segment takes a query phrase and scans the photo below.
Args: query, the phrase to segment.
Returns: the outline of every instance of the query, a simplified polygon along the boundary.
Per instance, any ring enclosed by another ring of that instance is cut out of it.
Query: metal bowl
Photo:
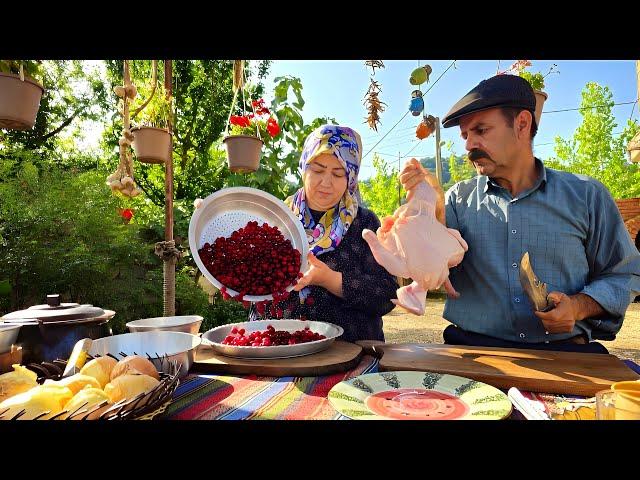
[[[168,364],[175,360],[181,365],[178,376],[182,377],[187,374],[193,363],[196,349],[202,341],[199,336],[181,332],[165,331],[149,331],[124,334],[98,339],[93,341],[89,350],[89,354],[94,356],[98,355],[103,356],[109,354],[117,358],[122,358],[122,354],[129,355],[136,354],[150,359],[159,371],[170,373],[166,369]]]
[[[126,323],[126,327],[132,332],[159,331],[171,331],[189,333],[194,335],[198,334],[203,317],[194,315],[182,316],[158,317],[141,319]]]
[[[220,354],[227,356],[241,358],[260,358],[264,359],[287,358],[308,355],[322,351],[329,347],[344,331],[342,327],[327,322],[292,320],[262,320],[258,321],[244,322],[220,326],[206,332],[202,337],[204,341]],[[246,334],[259,330],[263,331],[271,324],[277,330],[284,330],[292,333],[308,326],[312,331],[324,335],[325,339],[293,345],[282,345],[263,347],[224,345],[222,342],[226,336],[231,334],[231,330],[235,327],[239,329],[244,328]]]
[[[204,276],[215,286],[220,289],[224,286],[207,269],[201,260],[198,251],[206,243],[212,243],[219,237],[228,237],[235,231],[245,226],[250,221],[256,221],[260,224],[265,222],[278,228],[285,238],[290,240],[293,247],[301,253],[301,262],[300,271],[304,272],[307,268],[307,256],[309,249],[306,233],[301,223],[285,203],[272,195],[257,189],[245,187],[234,187],[220,190],[205,198],[200,207],[195,210],[190,222],[189,233],[189,242],[191,253],[198,267]],[[266,300],[272,300],[272,295],[246,295],[243,299],[252,302],[258,302]],[[234,296],[240,293],[227,287],[228,294]],[[294,286],[289,286],[286,290],[291,291]]]
[[[9,324],[4,324],[0,323],[0,354],[8,352],[11,350],[11,346],[15,343],[19,333],[21,325]]]

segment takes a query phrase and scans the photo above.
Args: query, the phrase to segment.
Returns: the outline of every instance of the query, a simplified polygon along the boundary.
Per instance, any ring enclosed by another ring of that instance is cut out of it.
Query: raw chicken
[[[468,249],[468,245],[457,230],[448,228],[436,219],[437,191],[426,181],[422,181],[410,193],[407,203],[396,210],[393,216],[384,218],[376,233],[366,229],[361,234],[367,242],[377,262],[393,275],[414,279],[413,284],[397,289],[397,299],[392,302],[417,315],[424,315],[427,291],[438,288],[444,283],[446,291],[453,296],[457,295],[448,278],[450,268],[459,265]]]

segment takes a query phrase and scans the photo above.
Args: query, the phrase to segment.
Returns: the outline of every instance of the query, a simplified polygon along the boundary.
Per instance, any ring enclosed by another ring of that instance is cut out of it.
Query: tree
[[[621,133],[617,137],[614,131],[617,127],[612,111],[613,102],[611,90],[594,82],[588,82],[582,92],[581,109],[582,122],[575,131],[572,139],[566,140],[556,135],[554,150],[556,156],[545,161],[546,166],[575,173],[588,175],[602,182],[609,190],[614,198],[626,198],[640,196],[640,169],[638,165],[630,163],[627,158],[626,145],[638,130],[637,122],[629,120]]]
[[[374,153],[373,160],[373,165],[376,172],[374,176],[367,180],[360,183],[360,189],[361,195],[368,208],[372,210],[380,219],[393,213],[400,203],[400,195],[404,195],[404,191],[399,190],[398,170],[390,167],[380,156]]]
[[[176,201],[183,199],[192,201],[196,198],[205,196],[222,187],[221,160],[213,147],[224,129],[232,99],[232,62],[215,60],[175,60],[173,64],[173,96],[175,104],[173,135],[174,193]],[[159,207],[164,206],[164,172],[162,166],[136,163],[135,168],[136,181],[144,193],[145,197]],[[114,113],[111,123],[104,131],[103,147],[110,160],[110,167],[114,170],[119,161],[118,144],[122,129],[122,120],[120,114]],[[151,76],[151,61],[131,61],[130,65],[132,81],[138,86],[149,85]],[[106,61],[112,102],[114,110],[118,100],[112,88],[122,84],[123,60]],[[159,61],[158,83],[164,84],[164,69]]]
[[[191,205],[196,198],[202,198],[224,187],[240,185],[256,187],[269,192],[281,198],[291,193],[296,188],[297,164],[303,141],[313,128],[329,120],[316,119],[308,125],[304,124],[301,113],[304,103],[302,96],[302,84],[297,77],[280,77],[275,80],[274,98],[270,106],[282,129],[281,135],[264,146],[260,169],[251,175],[233,174],[226,167],[226,156],[222,142],[233,96],[232,89],[232,61],[195,61],[179,60],[174,63],[174,94],[176,107],[173,156],[174,160],[175,204]],[[136,180],[144,192],[147,199],[160,208],[164,206],[164,173],[161,167],[145,164],[136,164]],[[264,87],[259,81],[266,73],[269,61],[258,64],[258,76],[256,80],[247,84],[243,95],[239,95],[234,114],[244,111],[251,110],[251,101],[263,95]],[[117,144],[122,126],[120,118],[116,117],[105,133],[104,147],[112,157],[112,168],[118,163]],[[149,61],[131,62],[133,82],[140,84],[148,81],[151,65]],[[109,76],[113,87],[122,83],[122,61],[109,61]],[[249,69],[247,76],[250,82],[253,76]],[[158,81],[163,82],[160,68]],[[290,91],[295,98],[290,101]],[[114,106],[117,100],[113,94]]]
[[[108,107],[108,96],[99,69],[91,69],[88,62],[73,60],[56,61],[48,60],[42,62],[40,68],[42,75],[37,79],[43,83],[45,91],[42,97],[35,125],[32,129],[21,131],[8,130],[0,132],[0,161],[8,161],[13,166],[4,173],[14,177],[21,169],[22,162],[27,161],[39,166],[50,164],[65,168],[95,168],[95,158],[89,160],[87,154],[78,154],[78,148],[72,136],[64,138],[64,134],[88,120],[97,121],[102,119]]]
[[[193,212],[193,200],[203,198],[223,188],[237,186],[248,186],[266,191],[281,199],[291,195],[300,184],[298,163],[304,141],[313,129],[324,123],[335,122],[335,119],[317,118],[307,125],[301,116],[304,105],[301,79],[288,76],[275,78],[274,97],[268,108],[276,116],[282,132],[263,146],[260,168],[252,174],[233,174],[227,167],[226,152],[222,141],[232,102],[232,61],[193,61],[181,60],[174,63],[174,92],[176,108],[173,151],[174,169],[174,236],[176,245],[186,247],[189,223]],[[135,222],[145,226],[140,233],[147,242],[155,242],[164,238],[164,169],[160,166],[135,162],[134,175],[144,194],[128,201],[130,206],[136,209]],[[258,80],[246,84],[244,94],[239,94],[233,115],[243,112],[252,110],[251,101],[262,96],[264,88],[259,82],[260,76],[265,74],[269,62],[262,62],[258,67]],[[122,128],[120,116],[116,116],[105,132],[104,143],[114,170],[118,160],[117,143]],[[151,62],[136,61],[130,63],[133,81],[141,86],[149,82]],[[113,86],[122,83],[122,61],[109,62],[109,75]],[[186,250],[184,260],[197,280],[199,273]],[[163,82],[163,68],[158,68],[158,81]],[[253,78],[249,70],[248,79]]]

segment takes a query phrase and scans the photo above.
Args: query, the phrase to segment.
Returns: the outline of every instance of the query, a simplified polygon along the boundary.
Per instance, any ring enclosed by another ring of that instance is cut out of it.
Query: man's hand
[[[552,292],[548,294],[547,299],[554,302],[556,306],[551,310],[547,312],[534,312],[537,317],[541,319],[546,331],[550,333],[569,333],[573,330],[575,323],[578,319],[575,305],[571,297],[561,292]]]
[[[315,257],[311,252],[308,256],[309,267],[302,278],[300,278],[294,288],[295,291],[301,291],[305,286],[314,285],[322,287],[339,297],[342,297],[342,273],[334,271],[323,262]]]
[[[412,189],[427,178],[427,173],[418,160],[413,157],[411,160],[407,161],[399,176],[400,181],[403,187],[408,193],[407,199],[410,199],[412,195]]]
[[[444,225],[446,224],[445,218],[444,197],[444,192],[440,184],[435,176],[431,174],[428,169],[424,168],[417,159],[413,158],[406,162],[405,166],[399,176],[400,181],[407,194],[407,201],[410,201],[413,196],[415,187],[424,180],[436,191],[438,198],[436,206],[436,217],[439,222]]]
[[[584,319],[604,315],[605,311],[598,302],[591,297],[585,294],[579,293],[575,295],[569,296],[561,292],[554,291],[548,294],[547,298],[555,303],[556,307],[548,312],[534,312],[536,316],[542,320],[545,330],[551,333],[568,333],[572,331],[576,322]]]

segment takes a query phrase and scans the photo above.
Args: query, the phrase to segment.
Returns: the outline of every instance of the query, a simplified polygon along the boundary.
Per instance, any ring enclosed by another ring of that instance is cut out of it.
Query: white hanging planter
[[[264,142],[256,136],[246,135],[229,135],[223,139],[227,152],[228,165],[231,172],[246,173],[254,172],[258,170],[261,156],[262,147]]]
[[[548,97],[548,94],[540,90],[534,90],[536,100],[535,115],[536,124],[537,124],[539,128],[543,106]]]
[[[154,164],[162,164],[169,160],[170,151],[171,137],[167,129],[163,129],[152,127],[135,127],[130,130],[134,137],[132,142],[132,146],[137,158],[140,162]]]

